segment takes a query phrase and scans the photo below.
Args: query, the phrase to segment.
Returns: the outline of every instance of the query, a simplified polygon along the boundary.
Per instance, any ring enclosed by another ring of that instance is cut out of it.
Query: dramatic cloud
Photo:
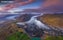
[[[63,0],[45,0],[42,5],[40,9],[42,9],[44,11],[49,12],[47,11],[52,12],[63,12]]]
[[[24,10],[24,12],[35,12],[44,13],[48,13],[46,14],[51,13],[49,14],[57,13],[55,14],[63,13],[63,0],[44,0],[40,7],[41,8],[36,9],[32,9]]]
[[[43,0],[42,4],[41,4],[40,8],[36,9],[37,10],[40,12],[63,12],[63,0]],[[15,0],[14,3],[10,4],[8,4],[5,6],[1,8],[0,9],[2,11],[4,11],[14,8],[21,6],[23,6],[34,2],[38,0],[23,0],[25,1],[21,0]],[[34,11],[35,11],[35,10],[34,9]]]
[[[45,13],[43,12],[47,13],[45,12],[50,13],[63,13],[63,0],[44,0],[41,5],[40,8],[36,9],[29,9],[24,11],[27,12],[39,12],[40,13],[42,12]]]
[[[15,0],[14,3],[10,4],[5,5],[7,6],[1,7],[0,6],[0,11],[4,11],[17,7],[22,6],[28,4],[29,4],[35,1],[36,0],[27,0],[21,1],[23,0],[19,1],[21,0]]]

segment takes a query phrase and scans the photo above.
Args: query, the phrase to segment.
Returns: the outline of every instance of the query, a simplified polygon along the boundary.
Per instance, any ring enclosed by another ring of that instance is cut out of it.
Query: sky
[[[42,0],[36,0],[36,1],[26,5],[17,7],[9,10],[9,11],[13,12],[14,11],[22,11],[26,9],[34,9],[39,8],[42,2]],[[0,5],[4,5],[2,4],[0,3]]]
[[[35,9],[39,8],[42,2],[42,0],[37,0],[37,1],[30,4],[24,5],[25,6],[20,6],[16,8],[12,9],[15,11],[22,11],[26,9]],[[10,10],[11,12],[13,11],[11,10]]]
[[[63,12],[63,0],[26,0],[22,1],[24,0],[17,1],[19,0],[15,0],[12,4],[9,4],[7,1],[8,4],[3,7],[0,7],[0,11],[3,11],[1,10],[6,11],[7,10],[11,12],[20,11],[22,11],[26,9],[36,9],[37,10],[43,12],[41,11],[46,12]],[[1,5],[3,5],[2,3]],[[39,10],[39,9],[40,9],[41,10]]]

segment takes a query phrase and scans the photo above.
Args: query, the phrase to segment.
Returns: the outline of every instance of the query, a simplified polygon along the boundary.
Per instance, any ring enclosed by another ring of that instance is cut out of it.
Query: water
[[[20,15],[18,14],[6,14],[8,15],[3,15],[3,17],[0,17],[0,23],[3,23],[8,20],[16,20],[16,16],[17,17]]]
[[[37,17],[41,15],[38,15],[36,16],[31,17],[29,21],[23,22],[17,22],[18,25],[22,25],[29,24],[27,25],[33,24],[37,25],[39,28],[46,29],[51,29],[40,21],[36,19],[38,18]]]

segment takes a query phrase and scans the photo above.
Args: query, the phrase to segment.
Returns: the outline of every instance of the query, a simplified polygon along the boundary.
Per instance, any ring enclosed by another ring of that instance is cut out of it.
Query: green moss
[[[63,36],[54,36],[56,37],[49,36],[49,37],[44,40],[63,40]]]
[[[30,40],[30,39],[26,34],[18,32],[15,33],[7,37],[6,40]]]

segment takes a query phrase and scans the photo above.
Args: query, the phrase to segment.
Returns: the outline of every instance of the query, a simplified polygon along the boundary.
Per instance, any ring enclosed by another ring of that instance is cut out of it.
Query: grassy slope
[[[48,15],[44,15],[40,17],[40,20],[46,24],[50,26],[56,27],[63,28],[63,14],[46,14]]]
[[[63,36],[59,36],[53,37],[55,36],[50,36],[45,39],[46,40],[63,40]]]
[[[19,32],[17,32],[7,37],[6,40],[30,40],[30,39],[26,34]]]

